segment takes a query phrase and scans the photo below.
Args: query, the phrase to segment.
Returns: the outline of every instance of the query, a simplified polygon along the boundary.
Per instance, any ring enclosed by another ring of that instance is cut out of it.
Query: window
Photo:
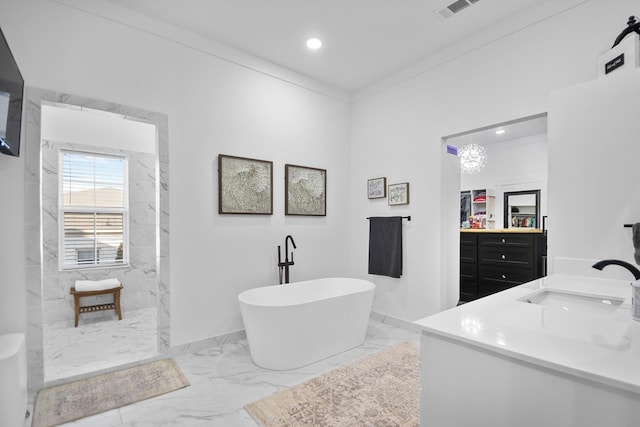
[[[102,266],[128,265],[128,216],[127,159],[123,157],[83,152],[61,151],[59,214],[60,242],[60,268],[67,269]]]

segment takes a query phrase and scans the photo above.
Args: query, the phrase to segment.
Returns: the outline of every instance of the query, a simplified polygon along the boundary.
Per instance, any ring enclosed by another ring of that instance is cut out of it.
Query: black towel
[[[636,223],[632,225],[632,239],[634,247],[634,257],[636,264],[640,264],[640,223]]]
[[[368,273],[371,274],[400,278],[402,274],[402,216],[394,217],[370,217],[370,224],[369,249],[369,264]]]

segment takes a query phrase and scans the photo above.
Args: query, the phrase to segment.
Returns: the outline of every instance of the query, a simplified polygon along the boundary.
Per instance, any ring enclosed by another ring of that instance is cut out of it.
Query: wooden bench
[[[70,288],[70,294],[74,296],[75,316],[75,327],[78,327],[79,315],[81,313],[93,312],[114,309],[118,316],[118,320],[122,320],[122,317],[120,303],[120,292],[123,287],[121,284],[119,287],[108,289],[92,291],[76,291],[74,286]],[[109,294],[114,294],[114,302],[112,303],[83,306],[80,305],[80,298],[85,297],[104,295],[108,295]]]

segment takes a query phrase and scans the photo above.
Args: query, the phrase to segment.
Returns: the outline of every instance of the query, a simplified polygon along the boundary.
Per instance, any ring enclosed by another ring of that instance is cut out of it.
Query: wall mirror
[[[535,190],[504,192],[504,228],[540,228],[540,189]]]

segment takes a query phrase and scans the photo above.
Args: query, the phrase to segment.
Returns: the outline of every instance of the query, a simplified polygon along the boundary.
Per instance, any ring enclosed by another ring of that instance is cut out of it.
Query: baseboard
[[[245,330],[240,330],[238,331],[193,342],[186,344],[176,346],[169,349],[170,356],[174,357],[197,352],[206,349],[227,344],[232,344],[237,342],[246,338],[246,334]]]
[[[169,356],[175,357],[196,352],[225,344],[233,344],[246,338],[246,333],[244,329],[238,331],[185,344],[169,348]],[[373,320],[406,330],[410,332],[421,333],[421,328],[417,325],[414,322],[379,313],[372,311],[370,317]]]
[[[398,318],[388,315],[372,311],[370,317],[372,319],[376,321],[390,325],[411,332],[420,333],[422,329],[412,321],[407,320]]]

